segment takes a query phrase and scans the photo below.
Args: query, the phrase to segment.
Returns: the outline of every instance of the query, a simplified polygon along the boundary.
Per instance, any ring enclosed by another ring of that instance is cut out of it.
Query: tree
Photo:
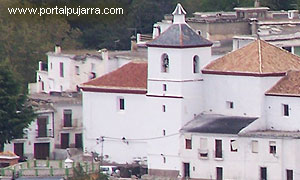
[[[2,152],[4,148],[4,144],[11,142],[11,140],[23,137],[23,129],[29,126],[29,125],[33,120],[35,116],[32,107],[28,103],[26,93],[22,92],[21,84],[17,81],[14,75],[8,66],[3,63],[0,66],[0,152]]]

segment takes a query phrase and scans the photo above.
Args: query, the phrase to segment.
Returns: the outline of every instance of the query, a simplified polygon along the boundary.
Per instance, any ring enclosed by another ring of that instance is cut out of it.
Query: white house
[[[286,51],[276,47],[261,40],[257,40],[242,48],[214,61],[201,70],[204,75],[205,89],[205,111],[184,126],[181,131],[181,156],[183,164],[183,176],[195,179],[299,179],[297,163],[298,155],[295,153],[299,145],[299,124],[296,119],[300,115],[296,113],[299,90],[299,72],[290,70],[300,70],[300,58]]]
[[[77,148],[78,150],[82,150],[82,109],[81,96],[75,93],[71,94],[70,93],[66,94],[55,93],[49,94],[38,93],[36,94],[31,94],[29,98],[37,116],[36,120],[33,121],[28,128],[24,129],[25,135],[20,139],[15,139],[9,144],[5,144],[5,149],[14,152],[23,158],[26,157],[29,159],[61,159],[66,157],[66,148]]]
[[[211,49],[212,43],[200,36],[189,27],[185,22],[185,12],[179,4],[173,13],[174,17],[174,23],[170,28],[155,39],[147,44],[148,48],[148,63],[139,61],[133,62],[126,65],[117,70],[107,74],[101,77],[81,85],[83,92],[83,104],[84,146],[88,151],[96,151],[101,154],[109,160],[121,163],[131,162],[137,159],[142,159],[147,155],[149,174],[166,175],[177,177],[181,168],[181,162],[179,156],[179,131],[184,124],[194,117],[194,115],[203,111],[201,100],[201,87],[203,83],[203,79],[200,70],[211,61]]]
[[[48,63],[39,62],[39,68],[37,71],[36,79],[36,83],[31,83],[29,86],[29,93],[38,93],[43,92],[47,93],[52,92],[71,92],[78,91],[78,85],[82,83],[103,75],[126,64],[132,60],[137,59],[142,59],[146,56],[145,52],[141,51],[119,51],[109,52],[105,48],[100,51],[84,50],[72,50],[62,51],[60,46],[56,46],[54,52],[47,52],[48,59]]]

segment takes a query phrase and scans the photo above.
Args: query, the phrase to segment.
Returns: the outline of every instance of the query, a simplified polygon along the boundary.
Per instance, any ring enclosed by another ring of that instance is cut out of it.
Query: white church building
[[[299,179],[300,170],[297,161],[300,157],[296,153],[299,145],[300,129],[300,124],[297,120],[299,106],[297,102],[300,96],[300,57],[260,40],[254,42],[236,51],[230,53],[216,60],[211,58],[211,49],[212,43],[197,34],[185,22],[185,12],[179,3],[173,13],[174,17],[172,25],[165,31],[153,40],[147,43],[148,49],[148,61],[133,61],[110,73],[85,83],[80,86],[83,92],[83,126],[84,150],[89,151],[95,151],[102,155],[107,161],[123,163],[147,159],[149,175],[176,177],[180,176],[196,179]]]

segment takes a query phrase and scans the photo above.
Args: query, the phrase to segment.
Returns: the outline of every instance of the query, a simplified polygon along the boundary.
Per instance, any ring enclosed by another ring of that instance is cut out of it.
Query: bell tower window
[[[169,56],[167,54],[163,54],[161,58],[161,72],[168,73],[169,71]]]
[[[199,56],[195,55],[193,58],[193,73],[199,73]]]

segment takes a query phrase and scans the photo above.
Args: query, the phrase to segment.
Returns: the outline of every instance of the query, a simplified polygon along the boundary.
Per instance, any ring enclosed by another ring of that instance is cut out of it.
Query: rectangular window
[[[231,152],[237,152],[238,150],[238,145],[236,140],[231,140],[230,142],[230,146]]]
[[[63,126],[66,127],[72,127],[72,110],[64,110],[63,119],[63,124],[64,122]]]
[[[215,158],[222,158],[222,140],[220,140],[216,139],[215,142]]]
[[[261,176],[260,180],[267,180],[267,168],[265,167],[261,167],[260,170],[260,178]]]
[[[64,65],[61,61],[60,64],[60,77],[64,77]]]
[[[163,91],[167,91],[167,85],[165,84],[163,84]]]
[[[287,169],[286,172],[287,176],[287,180],[293,180],[293,170],[291,170]]]
[[[69,133],[61,133],[61,149],[64,149],[69,148]]]
[[[276,154],[276,142],[274,141],[270,141],[269,144],[269,149],[271,154]]]
[[[185,148],[188,149],[192,149],[192,140],[190,139],[185,139]]]
[[[164,104],[162,107],[162,111],[165,112],[166,112],[166,106]]]
[[[289,116],[289,105],[285,104],[283,104],[283,116]]]
[[[234,107],[234,103],[231,101],[226,101],[226,105],[228,109],[233,109]]]
[[[75,66],[75,73],[76,75],[80,75],[80,71],[79,66]]]
[[[256,140],[252,140],[252,153],[258,153],[258,141]]]
[[[223,168],[221,167],[216,167],[216,180],[223,180]]]
[[[125,102],[124,98],[119,98],[119,110],[125,110]]]
[[[203,158],[207,158],[208,156],[208,151],[207,142],[207,138],[200,138],[200,146],[199,153],[200,159],[202,157]]]

